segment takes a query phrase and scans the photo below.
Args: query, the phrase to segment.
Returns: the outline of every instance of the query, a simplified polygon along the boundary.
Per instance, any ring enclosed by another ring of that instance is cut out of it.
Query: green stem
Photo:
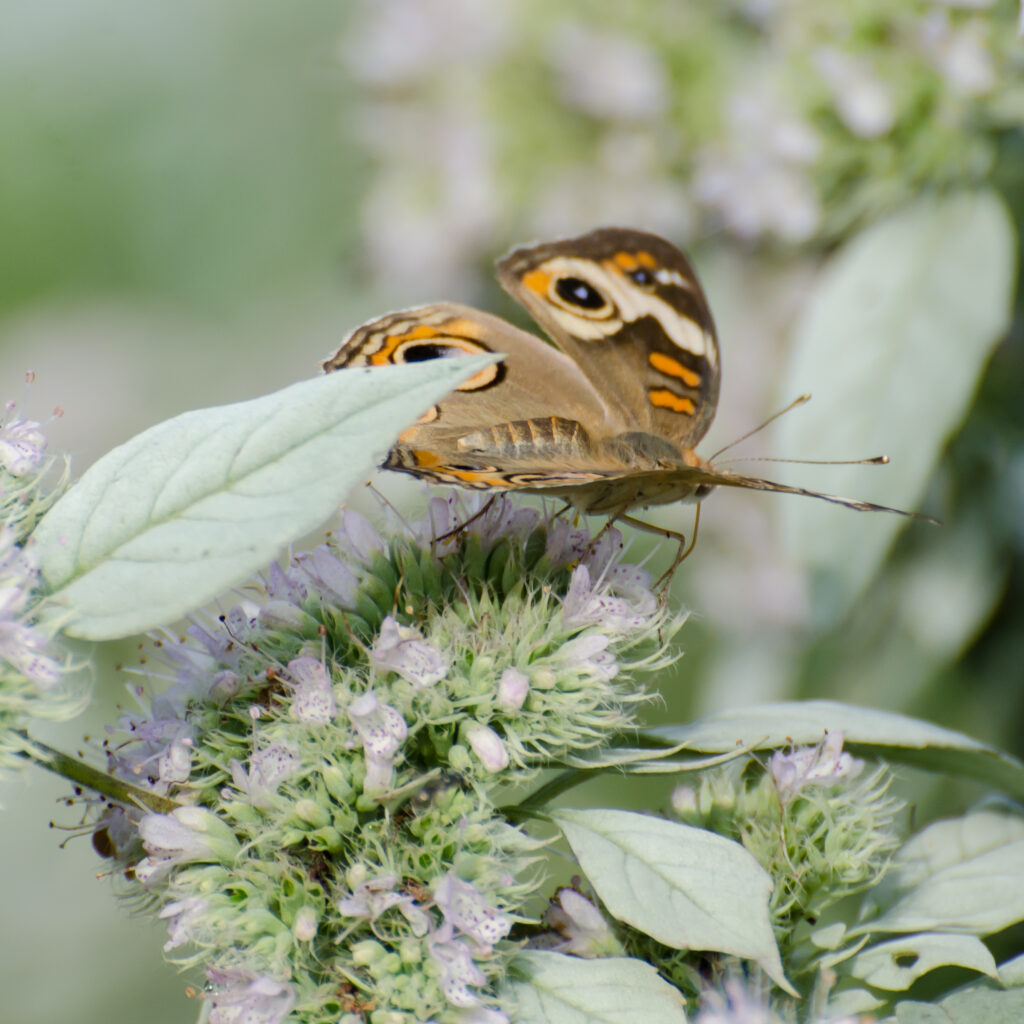
[[[594,775],[599,774],[599,770],[571,769],[560,773],[540,787],[518,804],[508,805],[498,809],[509,821],[518,821],[537,816],[538,809],[543,807],[556,797],[582,783]]]
[[[66,778],[77,785],[102,795],[115,802],[128,806],[136,805],[157,813],[168,813],[178,806],[175,801],[146,789],[128,783],[102,772],[39,741],[25,735],[26,747],[22,752],[23,757],[40,767]]]

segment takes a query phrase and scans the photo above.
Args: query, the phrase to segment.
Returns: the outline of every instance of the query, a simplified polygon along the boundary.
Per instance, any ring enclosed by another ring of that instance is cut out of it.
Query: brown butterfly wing
[[[655,235],[630,229],[602,228],[576,238],[516,249],[498,264],[499,280],[514,298],[521,302],[592,383],[598,394],[629,424],[628,429],[649,432],[668,439],[681,448],[692,448],[709,428],[717,404],[720,376],[719,354],[713,320],[704,293],[688,260],[674,245]]]
[[[322,366],[327,371],[356,366],[393,365],[436,358],[456,358],[485,353],[505,353],[506,359],[471,377],[401,434],[385,465],[435,481],[471,487],[556,488],[596,479],[609,472],[628,472],[628,468],[596,452],[591,439],[620,432],[624,427],[572,360],[545,342],[499,318],[459,304],[442,303],[392,313],[357,328]]]

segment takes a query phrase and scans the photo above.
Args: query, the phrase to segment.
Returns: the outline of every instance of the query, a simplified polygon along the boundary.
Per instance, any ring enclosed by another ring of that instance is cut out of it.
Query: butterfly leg
[[[627,523],[637,529],[663,537],[676,540],[680,543],[675,558],[669,567],[656,582],[655,586],[668,587],[675,572],[684,559],[688,557],[695,545],[698,531],[701,504],[697,503],[696,507],[695,518],[692,536],[688,545],[686,538],[682,533],[648,523],[625,514],[621,514],[616,517],[619,521]]]
[[[434,543],[440,543],[461,532],[478,519],[485,515],[498,498],[498,495],[492,495],[485,504],[466,520],[450,530],[439,536],[434,538]]]

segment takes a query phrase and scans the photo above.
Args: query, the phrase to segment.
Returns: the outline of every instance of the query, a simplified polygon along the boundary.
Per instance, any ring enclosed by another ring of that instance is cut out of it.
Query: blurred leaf
[[[796,331],[784,387],[787,398],[810,390],[816,397],[807,410],[787,416],[780,425],[780,450],[804,459],[840,459],[889,454],[894,464],[885,470],[853,465],[816,472],[800,467],[801,485],[906,509],[915,508],[947,438],[961,422],[991,351],[1007,329],[1012,304],[1016,245],[1014,227],[1001,200],[990,190],[927,198],[862,232],[843,247],[827,267]],[[837,619],[873,576],[904,519],[882,514],[843,514],[818,502],[793,500],[779,506],[790,549],[815,570],[816,608],[824,618]]]
[[[1019,1024],[1024,1018],[1024,989],[999,990],[983,983],[974,985],[954,993],[936,1004],[907,1001],[896,1004],[894,1016],[885,1020],[881,1024]]]
[[[894,856],[888,873],[881,884],[872,890],[864,921],[851,929],[849,934],[876,932],[958,931],[983,935],[995,932],[1024,919],[1024,820],[1016,815],[980,810],[960,818],[936,822],[911,839]],[[881,909],[881,916],[871,917]]]
[[[718,951],[755,960],[776,983],[792,993],[784,974],[771,926],[768,904],[772,884],[768,875],[742,845],[705,830],[658,818],[624,811],[559,809],[550,815],[562,830],[582,869],[611,914],[672,948]]]
[[[686,743],[692,751],[707,753],[725,752],[742,747],[769,749],[795,744],[808,745],[820,742],[826,731],[843,733],[845,747],[851,751],[953,774],[963,774],[992,783],[1015,795],[1024,797],[1024,765],[1012,756],[950,729],[891,712],[828,701],[803,701],[750,706],[721,710],[690,723],[646,730],[645,734],[672,744]]]
[[[209,600],[267,564],[282,547],[325,521],[353,487],[365,479],[401,430],[459,382],[494,360],[490,356],[451,360],[432,360],[411,366],[346,370],[307,380],[251,401],[188,412],[149,429],[102,457],[44,518],[32,537],[42,571],[70,636],[108,640],[165,624]]]
[[[607,958],[588,960],[552,952],[524,951],[515,956],[512,972],[523,979],[509,982],[503,992],[516,1002],[512,1018],[516,1024],[612,1024],[686,1024],[681,993],[661,978],[654,967],[640,960],[628,958]]]
[[[995,961],[987,947],[974,935],[958,934],[927,933],[907,936],[872,946],[858,954],[849,962],[848,971],[855,977],[877,988],[888,990],[906,990],[923,974],[942,966],[955,965],[978,971],[999,980]]]

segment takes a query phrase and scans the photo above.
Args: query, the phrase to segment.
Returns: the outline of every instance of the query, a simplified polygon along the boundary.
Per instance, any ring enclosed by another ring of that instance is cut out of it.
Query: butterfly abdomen
[[[502,423],[462,436],[457,443],[457,448],[462,453],[515,461],[534,460],[556,460],[569,463],[586,459],[593,449],[591,438],[577,421],[553,416]]]

